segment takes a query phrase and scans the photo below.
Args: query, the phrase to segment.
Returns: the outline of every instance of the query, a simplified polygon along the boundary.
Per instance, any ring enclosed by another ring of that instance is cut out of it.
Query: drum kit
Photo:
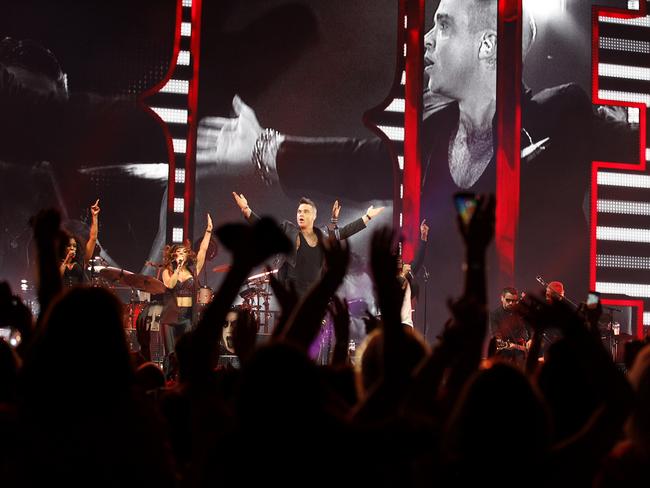
[[[268,334],[274,325],[274,318],[275,312],[270,309],[270,301],[272,294],[270,287],[270,278],[272,274],[277,273],[278,269],[261,273],[252,276],[248,278],[242,290],[239,294],[243,301],[240,308],[251,311],[258,321],[260,328],[258,332]]]
[[[119,296],[123,290],[130,294],[124,310],[123,323],[130,351],[139,352],[148,360],[162,366],[164,358],[164,342],[160,322],[163,306],[159,296],[165,293],[166,289],[162,281],[154,277],[135,273],[121,268],[108,266],[106,262],[99,256],[90,260],[89,269],[92,286],[99,286],[111,289]]]
[[[150,313],[154,305],[160,306],[160,300],[151,300],[151,296],[161,295],[166,292],[166,288],[162,281],[156,277],[139,274],[120,268],[107,266],[107,262],[100,257],[91,259],[88,268],[93,286],[101,286],[116,290],[125,290],[130,291],[130,298],[126,307],[125,316],[125,329],[130,333],[135,333],[140,316]],[[259,321],[261,332],[268,333],[273,324],[273,319],[275,312],[271,310],[270,275],[278,271],[274,270],[254,275],[248,278],[239,295],[242,299],[241,308],[250,310]],[[213,289],[203,284],[197,291],[196,302],[198,306],[198,317],[212,301],[214,296]],[[230,270],[230,265],[217,265],[212,271],[218,273],[223,273]],[[146,265],[160,269],[163,266],[158,263],[147,262]]]

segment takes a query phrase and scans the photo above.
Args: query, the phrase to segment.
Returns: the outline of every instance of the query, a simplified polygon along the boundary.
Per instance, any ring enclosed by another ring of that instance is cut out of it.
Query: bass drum
[[[137,319],[136,324],[137,337],[140,347],[140,351],[145,360],[153,362],[162,368],[165,352],[164,339],[162,326],[160,321],[163,309],[163,305],[157,302],[151,302],[142,310]]]

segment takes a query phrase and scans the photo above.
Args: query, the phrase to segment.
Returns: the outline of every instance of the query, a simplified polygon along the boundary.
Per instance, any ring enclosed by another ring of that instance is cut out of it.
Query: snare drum
[[[197,303],[201,305],[207,305],[212,301],[213,297],[213,290],[209,287],[203,286],[198,289]]]

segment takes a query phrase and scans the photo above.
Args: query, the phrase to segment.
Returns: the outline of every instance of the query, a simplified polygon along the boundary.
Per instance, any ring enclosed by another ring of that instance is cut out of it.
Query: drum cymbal
[[[152,277],[133,273],[119,268],[107,267],[99,271],[100,276],[114,283],[125,285],[129,287],[148,292],[152,294],[160,294],[165,292],[165,287],[162,282]]]
[[[116,282],[120,282],[124,283],[122,280],[124,276],[134,274],[131,272],[123,269],[112,267],[105,267],[99,271],[100,276],[101,276],[107,280]]]
[[[136,274],[132,274],[125,280],[127,284],[134,288],[154,294],[161,294],[165,292],[166,288],[164,284],[159,280],[153,277],[144,275]]]

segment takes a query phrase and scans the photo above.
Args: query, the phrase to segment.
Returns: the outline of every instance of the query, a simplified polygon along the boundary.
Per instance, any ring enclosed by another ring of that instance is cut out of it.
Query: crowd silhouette
[[[47,209],[33,219],[34,238],[38,248],[40,316],[35,317],[6,284],[0,284],[0,320],[20,333],[22,340],[16,348],[0,340],[0,485],[9,487],[56,486],[132,487],[277,486],[567,486],[645,486],[650,458],[650,347],[640,344],[624,372],[602,345],[597,327],[599,309],[587,313],[528,293],[520,307],[533,331],[533,344],[525,368],[482,358],[487,329],[486,251],[494,236],[495,202],[492,196],[482,197],[468,227],[459,226],[465,249],[463,294],[449,302],[450,319],[433,345],[399,320],[404,291],[395,272],[398,264],[395,233],[385,228],[374,232],[369,257],[381,316],[367,318],[367,338],[351,359],[348,349],[350,320],[346,302],[335,297],[351,259],[347,243],[333,239],[325,241],[323,275],[302,299],[275,280],[271,283],[282,310],[268,342],[259,344],[257,319],[246,311],[240,312],[233,340],[241,368],[219,366],[221,329],[243,283],[254,268],[274,254],[290,252],[291,243],[273,220],[265,217],[252,225],[226,224],[215,233],[233,257],[232,266],[198,324],[176,343],[174,381],[166,381],[161,369],[129,352],[124,332],[122,305],[109,289],[78,286],[64,290],[58,268],[57,247],[62,237],[58,212]],[[317,365],[308,354],[327,313],[332,317],[335,345],[328,365]],[[545,351],[543,362],[537,358],[542,334],[549,328],[560,330],[560,339]]]

